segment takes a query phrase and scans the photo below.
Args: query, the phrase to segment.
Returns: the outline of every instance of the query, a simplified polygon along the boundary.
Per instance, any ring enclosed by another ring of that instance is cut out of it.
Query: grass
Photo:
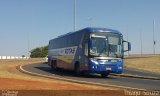
[[[16,74],[16,70],[17,71],[15,67],[19,65],[31,64],[41,62],[45,60],[42,59],[31,59],[27,60],[0,60],[0,77],[5,77],[16,78],[20,78],[26,76],[25,74],[20,74],[22,75]],[[15,72],[12,72],[13,71]]]
[[[138,69],[136,70],[146,71],[154,73],[156,73],[160,74],[160,55],[156,55],[158,56],[153,56],[139,57],[126,58],[125,61],[125,67],[129,68]]]

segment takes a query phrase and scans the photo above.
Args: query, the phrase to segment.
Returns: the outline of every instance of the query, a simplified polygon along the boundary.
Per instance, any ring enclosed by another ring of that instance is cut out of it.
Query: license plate
[[[113,70],[110,68],[106,68],[106,70]]]
[[[117,62],[117,60],[111,60],[111,62]]]

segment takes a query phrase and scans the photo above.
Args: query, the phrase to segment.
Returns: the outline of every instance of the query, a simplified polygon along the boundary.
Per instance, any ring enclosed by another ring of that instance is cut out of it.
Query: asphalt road
[[[160,78],[160,74],[156,73],[154,73],[143,71],[132,69],[130,69],[126,68],[128,69],[125,68],[123,72],[123,74],[137,75],[140,76],[147,77],[151,77]]]
[[[102,78],[98,75],[93,74],[89,74],[81,76],[76,76],[72,73],[74,72],[63,70],[56,70],[56,71],[51,69],[47,64],[43,64],[44,63],[40,64],[34,64],[26,65],[22,67],[23,69],[31,72],[45,75],[50,76],[54,76],[52,77],[56,76],[57,77],[69,79],[76,80],[91,82],[95,83],[106,84],[119,86],[135,88],[147,90],[151,91],[154,90],[160,90],[160,80],[151,80],[143,79],[129,78],[123,77],[109,76],[106,78]]]

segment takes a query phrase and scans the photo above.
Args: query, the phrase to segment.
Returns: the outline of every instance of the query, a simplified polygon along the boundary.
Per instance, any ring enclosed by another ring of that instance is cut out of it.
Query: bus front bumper
[[[97,64],[90,62],[88,67],[88,71],[92,73],[100,73],[98,74],[107,73],[112,73],[121,74],[123,71],[123,61],[118,61],[116,62],[108,62],[105,64]]]
[[[89,70],[88,71],[92,73],[99,73],[97,74],[106,73],[112,73],[121,74],[123,71],[123,67],[121,66],[114,66],[100,65],[93,65],[95,66],[90,66]]]

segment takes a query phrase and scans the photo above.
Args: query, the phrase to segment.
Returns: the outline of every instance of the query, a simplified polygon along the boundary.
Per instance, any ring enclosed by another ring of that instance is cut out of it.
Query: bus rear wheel
[[[56,60],[52,60],[51,64],[51,68],[54,70],[56,70],[57,69],[57,65]]]
[[[75,63],[74,69],[75,75],[78,75],[76,76],[80,75],[80,64],[79,63]]]
[[[102,73],[101,76],[103,78],[108,77],[109,73]]]

